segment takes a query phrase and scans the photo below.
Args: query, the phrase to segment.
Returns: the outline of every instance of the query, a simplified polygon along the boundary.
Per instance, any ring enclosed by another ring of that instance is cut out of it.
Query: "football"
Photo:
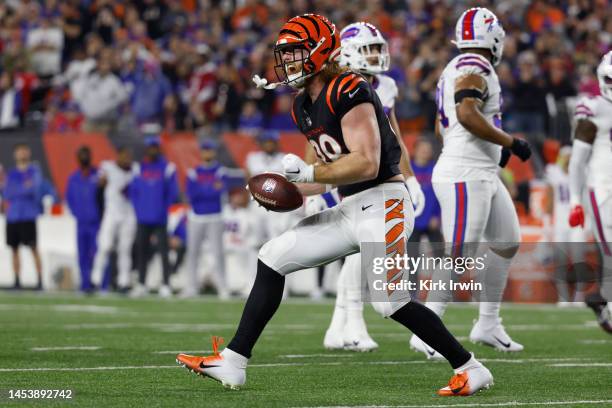
[[[283,176],[277,173],[268,173],[270,172],[257,175],[249,179],[248,184],[249,191],[255,200],[266,209],[277,212],[287,212],[292,211],[300,207],[303,203],[303,197],[294,183],[290,182]]]

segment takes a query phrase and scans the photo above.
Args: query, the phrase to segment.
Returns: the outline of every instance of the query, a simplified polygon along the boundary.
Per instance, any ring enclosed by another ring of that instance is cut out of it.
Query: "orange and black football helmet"
[[[281,29],[274,48],[275,60],[275,72],[280,83],[298,88],[303,87],[305,80],[321,71],[327,63],[335,60],[339,57],[340,47],[339,33],[334,24],[325,17],[317,14],[305,14],[291,18]],[[302,69],[298,72],[288,72],[287,67],[297,62],[301,62]],[[288,53],[293,54],[293,59],[283,59],[283,55]]]

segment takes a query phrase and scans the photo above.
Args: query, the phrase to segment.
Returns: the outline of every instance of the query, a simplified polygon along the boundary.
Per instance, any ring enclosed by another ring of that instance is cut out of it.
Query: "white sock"
[[[481,366],[481,363],[476,360],[472,352],[471,357],[466,363],[459,367],[455,369],[454,370],[455,374],[457,374],[461,372],[463,372],[469,369],[474,368]]]
[[[333,332],[334,331],[340,333],[344,330],[345,323],[347,318],[346,308],[346,304],[345,288],[339,284],[337,290],[337,295],[334,309],[331,322],[328,330]]]
[[[352,330],[359,332],[363,334],[367,334],[367,330],[363,314],[363,303],[361,299],[361,290],[357,288],[347,288],[346,293],[346,326],[350,326]]]
[[[248,360],[249,359],[241,355],[228,348],[226,348],[219,354],[227,361],[231,364],[240,369],[245,369],[247,366]]]
[[[493,326],[498,324],[501,304],[508,276],[509,268],[513,258],[503,258],[489,249],[486,254],[486,268],[484,272],[482,280],[483,286],[483,290],[480,297],[479,316],[479,323],[488,326]]]

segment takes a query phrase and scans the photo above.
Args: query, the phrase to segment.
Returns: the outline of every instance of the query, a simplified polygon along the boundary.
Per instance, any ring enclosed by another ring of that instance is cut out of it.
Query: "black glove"
[[[511,152],[515,155],[519,157],[523,162],[529,159],[531,155],[531,149],[528,143],[523,140],[518,138],[514,138],[513,142],[510,148]]]
[[[510,148],[504,147],[503,147],[501,151],[501,155],[499,163],[500,168],[504,168],[507,164],[511,156],[511,152]]]

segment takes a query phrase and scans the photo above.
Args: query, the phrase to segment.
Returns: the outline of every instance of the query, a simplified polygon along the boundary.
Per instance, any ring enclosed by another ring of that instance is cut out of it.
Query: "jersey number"
[[[330,136],[324,133],[319,135],[316,139],[309,139],[310,144],[312,145],[316,153],[317,157],[321,160],[326,163],[330,163],[334,161],[339,158],[342,153],[342,149],[338,142]]]
[[[438,112],[440,116],[440,122],[446,129],[449,125],[449,121],[447,117],[444,112],[444,81],[442,80],[438,82],[436,90],[436,94],[435,98]]]

